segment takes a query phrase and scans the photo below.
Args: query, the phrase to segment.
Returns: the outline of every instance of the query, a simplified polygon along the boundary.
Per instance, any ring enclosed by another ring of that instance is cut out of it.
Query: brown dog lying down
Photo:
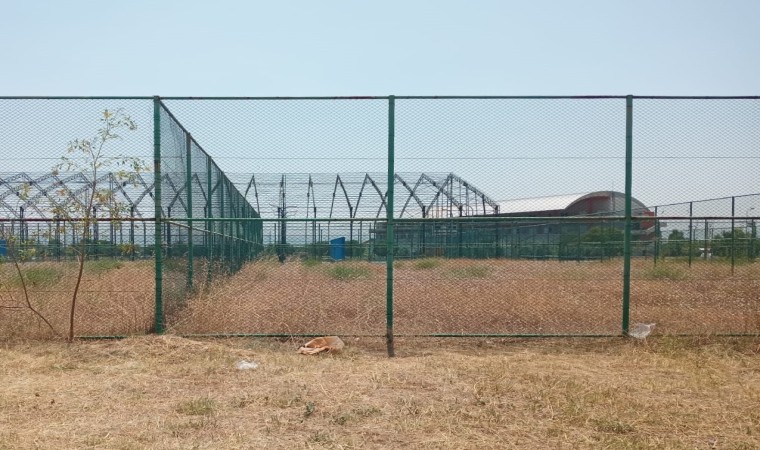
[[[331,353],[338,352],[344,348],[344,342],[337,336],[327,336],[316,338],[308,342],[303,346],[299,348],[298,352],[302,354],[311,355],[317,354],[323,352]]]

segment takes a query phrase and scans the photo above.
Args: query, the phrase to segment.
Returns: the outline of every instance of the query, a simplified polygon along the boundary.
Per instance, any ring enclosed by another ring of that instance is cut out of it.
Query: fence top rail
[[[252,97],[223,96],[217,97],[203,97],[181,96],[159,97],[164,100],[386,100],[392,97],[398,100],[414,100],[479,99],[487,100],[496,99],[535,100],[548,99],[587,100],[592,99],[625,99],[629,97],[636,99],[656,99],[709,100],[731,99],[760,100],[760,96],[666,96],[612,95],[524,95],[520,96],[502,95],[429,95],[425,96],[403,95],[394,95],[390,96],[274,96]]]
[[[711,202],[725,200],[735,199],[739,199],[747,197],[751,197],[760,196],[760,193],[755,193],[753,194],[745,194],[732,196],[728,196],[715,198],[705,199],[674,203],[658,205],[654,205],[650,207],[650,209],[663,207],[674,206],[681,206],[691,204]],[[754,159],[755,157],[751,157]]]
[[[563,222],[593,222],[624,221],[627,217],[618,215],[609,216],[476,216],[425,218],[395,218],[395,222],[423,222],[427,223],[448,221],[465,222],[505,222],[528,221]],[[162,223],[199,222],[337,222],[386,222],[385,218],[278,218],[204,217],[200,218],[178,217],[162,218]],[[156,222],[156,217],[142,218],[93,218],[89,219],[79,218],[60,219],[50,218],[12,218],[0,217],[0,223],[14,223],[21,222],[28,223],[83,222],[88,221],[92,223],[103,222]],[[630,218],[635,221],[668,220],[713,220],[717,221],[738,220],[755,220],[760,221],[760,216],[639,216],[635,215]]]
[[[0,96],[0,100],[151,100],[155,98],[155,96]]]
[[[394,218],[394,222],[399,223],[468,222],[535,222],[539,221],[546,222],[621,222],[626,220],[625,216],[618,215],[602,216],[497,216],[475,216],[424,218],[417,217],[411,218]],[[181,217],[162,218],[162,223],[199,222],[307,222],[387,222],[385,218],[360,217],[352,218],[262,218],[220,217],[197,218]],[[719,221],[740,220],[760,220],[760,216],[653,216],[646,215],[642,216],[631,216],[631,220],[637,221],[670,220],[689,221],[704,220]],[[33,221],[49,222],[54,219],[9,219],[8,222]]]
[[[101,223],[116,222],[154,222],[156,221],[155,217],[138,218],[126,217],[113,217],[91,218],[87,219],[83,218],[41,218],[37,217],[23,218],[14,218],[0,217],[0,224],[7,223],[75,223],[88,222],[92,224],[103,222]]]
[[[633,99],[654,99],[661,100],[665,99],[680,100],[760,100],[760,96],[635,96],[634,94]]]
[[[498,95],[467,96],[463,95],[442,95],[420,96],[399,95],[373,96],[263,96],[259,97],[245,96],[158,96],[151,96],[0,96],[0,100],[152,100],[156,99],[177,101],[198,100],[214,101],[216,100],[229,101],[263,100],[387,100],[392,97],[398,100],[413,99],[423,100],[448,99],[513,99],[518,100],[563,99],[576,100],[599,99],[624,99],[630,97],[634,99],[681,100],[760,100],[760,96],[659,96],[637,95],[574,95],[570,96],[554,95],[528,95],[520,96]]]
[[[400,95],[389,95],[387,96],[285,96],[251,97],[237,97],[233,96],[225,97],[161,97],[162,100],[386,100],[393,98],[397,100],[412,99],[428,99],[432,100],[439,99],[548,99],[625,99],[627,96],[603,95],[565,96],[527,96],[475,95],[442,95],[422,96]]]

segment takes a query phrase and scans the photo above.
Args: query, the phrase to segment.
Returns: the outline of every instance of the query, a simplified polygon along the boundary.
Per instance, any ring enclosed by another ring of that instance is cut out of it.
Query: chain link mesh
[[[426,237],[425,249],[410,248],[413,259],[402,264],[395,277],[396,331],[400,334],[608,334],[620,329],[622,259],[617,251],[584,239],[593,228],[618,229],[614,221],[563,222],[566,207],[589,192],[623,189],[625,177],[625,99],[404,99],[397,101],[396,170],[447,171],[450,175],[432,186],[436,196],[422,222],[398,222],[399,232]]]
[[[186,333],[305,334],[335,333],[342,334],[381,334],[384,326],[385,304],[385,270],[373,241],[374,231],[385,214],[382,206],[387,188],[385,169],[387,162],[387,101],[375,100],[294,99],[288,100],[217,100],[205,102],[166,99],[164,103],[171,112],[214,157],[231,190],[239,193],[260,219],[255,221],[214,221],[223,231],[242,226],[258,226],[258,234],[252,237],[255,261],[231,267],[227,275],[211,280],[210,289],[196,290],[170,325],[175,331]],[[230,257],[223,252],[211,260],[229,261]]]
[[[636,99],[634,105],[634,192],[655,202],[660,198],[680,198],[686,201],[651,208],[662,220],[658,221],[656,258],[633,260],[631,289],[631,318],[639,322],[657,322],[660,329],[668,333],[759,333],[760,325],[758,246],[755,218],[760,210],[759,184],[760,160],[757,153],[760,146],[760,104],[758,100],[734,99]]]
[[[626,97],[525,98],[465,97],[193,99],[192,98],[0,99],[3,167],[0,171],[0,293],[0,335],[48,335],[48,326],[26,305],[15,262],[19,263],[32,305],[59,331],[67,326],[71,281],[76,278],[77,217],[55,217],[56,202],[75,200],[93,188],[91,173],[55,173],[51,170],[72,140],[95,136],[103,111],[124,110],[139,126],[108,145],[109,154],[140,157],[150,166],[158,143],[160,173],[145,173],[125,184],[116,171],[99,173],[95,184],[110,187],[107,202],[129,206],[120,218],[106,217],[107,205],[100,205],[90,230],[76,334],[95,335],[142,333],[158,328],[185,334],[313,334],[378,335],[385,334],[389,304],[396,335],[618,335],[628,322],[656,322],[658,333],[760,333],[760,308],[757,297],[760,243],[757,239],[760,108],[757,99],[632,98],[631,241],[626,248]],[[625,309],[626,251],[630,254],[630,311]],[[387,208],[393,203],[393,240],[390,248]],[[393,198],[389,194],[389,155],[393,155]],[[388,290],[389,260],[394,280]]]
[[[120,138],[107,141],[102,148],[104,156],[119,155],[150,160],[153,150],[152,110],[150,102],[143,99],[115,99],[0,99],[0,271],[0,336],[34,338],[68,334],[71,306],[79,272],[79,257],[84,254],[83,273],[76,301],[74,331],[76,335],[122,335],[146,333],[152,329],[154,320],[154,228],[151,173],[127,181],[118,174],[121,167],[103,167],[100,171],[53,169],[65,158],[82,158],[82,153],[66,151],[74,140],[95,142],[106,110],[114,113],[121,111],[137,124],[136,130],[118,130]],[[84,206],[93,191],[110,193],[92,201],[91,221],[84,227]],[[118,218],[111,214],[118,210]]]

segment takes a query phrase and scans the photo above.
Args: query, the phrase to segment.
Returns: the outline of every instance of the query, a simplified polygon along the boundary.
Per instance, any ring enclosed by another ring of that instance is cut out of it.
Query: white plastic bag
[[[237,370],[244,370],[255,369],[259,367],[259,364],[253,361],[240,360],[236,365]]]

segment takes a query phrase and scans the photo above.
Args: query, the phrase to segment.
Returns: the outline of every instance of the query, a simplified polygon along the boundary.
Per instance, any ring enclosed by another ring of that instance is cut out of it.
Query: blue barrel
[[[0,257],[5,257],[7,254],[7,245],[6,240],[0,239]]]
[[[334,260],[344,260],[346,253],[346,240],[344,236],[343,237],[330,240],[330,245],[329,250],[330,258]]]

